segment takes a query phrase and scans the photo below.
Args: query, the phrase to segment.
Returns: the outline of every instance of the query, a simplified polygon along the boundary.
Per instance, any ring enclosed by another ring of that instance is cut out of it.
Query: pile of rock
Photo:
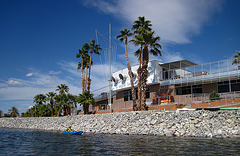
[[[0,127],[11,128],[37,129],[40,130],[55,130],[64,131],[70,124],[74,130],[81,130],[85,132],[96,133],[119,134],[123,134],[152,135],[177,136],[204,137],[225,137],[240,136],[240,119],[239,112],[234,110],[234,111],[227,110],[225,111],[207,111],[202,110],[200,111],[172,112],[152,111],[133,112],[117,113],[107,114],[85,115],[76,116],[58,117],[24,118],[0,118]]]

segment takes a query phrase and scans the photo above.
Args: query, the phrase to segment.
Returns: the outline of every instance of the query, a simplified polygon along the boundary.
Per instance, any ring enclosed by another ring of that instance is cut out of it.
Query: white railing
[[[228,78],[233,76],[240,77],[240,66],[237,64],[233,64],[231,63],[235,60],[233,59],[229,59],[225,60],[198,65],[191,67],[190,67],[183,69],[172,69],[165,71],[160,72],[162,79],[160,79],[160,85],[162,86],[166,85],[177,84],[195,82],[207,81],[212,80],[212,81],[216,80],[220,80],[223,78]]]

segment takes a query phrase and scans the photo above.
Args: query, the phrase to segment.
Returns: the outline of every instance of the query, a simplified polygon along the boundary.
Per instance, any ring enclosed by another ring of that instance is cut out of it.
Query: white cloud
[[[164,63],[177,61],[181,60],[185,60],[184,59],[180,52],[167,52],[161,57],[158,58],[164,62]]]
[[[54,75],[61,74],[63,72],[59,71],[49,71],[49,74]]]
[[[132,25],[133,21],[137,19],[140,16],[144,16],[148,19],[152,21],[153,27],[157,34],[161,36],[161,40],[168,43],[179,43],[177,44],[187,43],[191,42],[191,37],[200,33],[202,28],[216,12],[220,11],[222,6],[223,0],[203,0],[199,1],[187,0],[150,0],[124,0],[111,2],[104,0],[97,0],[99,1],[91,0],[85,0],[83,4],[86,6],[90,6],[98,8],[101,12],[112,14],[122,20],[127,22],[127,25]]]
[[[22,85],[22,83],[16,80],[11,79],[6,82],[6,83],[10,85]]]
[[[33,73],[30,73],[26,74],[27,77],[29,77],[33,75]]]
[[[78,66],[77,62],[69,61],[71,62],[64,61],[62,61],[58,63],[62,69],[70,73],[75,76],[80,77],[81,77],[81,71],[79,70],[77,70],[77,66]]]

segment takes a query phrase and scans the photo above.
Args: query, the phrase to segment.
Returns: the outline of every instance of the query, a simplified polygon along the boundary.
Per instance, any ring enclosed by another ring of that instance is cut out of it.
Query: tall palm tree
[[[88,63],[87,64],[87,60],[89,63],[89,58],[90,58],[88,54],[88,49],[85,48],[89,46],[88,45],[86,42],[81,49],[78,49],[78,53],[76,55],[77,58],[81,58],[81,62],[78,63],[78,68],[77,68],[78,70],[81,69],[82,75],[82,92],[86,91],[86,86],[85,77],[85,73],[84,71]]]
[[[100,52],[98,51],[102,50],[99,44],[95,44],[95,40],[91,39],[90,42],[90,44],[88,48],[87,44],[85,48],[87,49],[89,48],[90,50],[90,56],[89,65],[88,80],[87,91],[91,92],[90,91],[91,80],[90,76],[91,70],[92,58],[92,54],[94,53],[98,55],[100,55]]]
[[[153,37],[154,33],[151,28],[152,24],[151,25],[151,21],[147,20],[146,21],[144,15],[143,17],[139,17],[138,20],[134,21],[132,28],[134,31],[135,29],[134,33],[135,35],[133,40],[131,40],[136,46],[140,45],[140,49],[138,49],[137,53],[139,57],[138,80],[138,109],[143,110],[147,109],[146,108],[146,96],[147,84],[148,70],[147,70],[149,59],[149,49],[147,48],[150,48],[150,53],[156,56],[159,54],[161,55],[161,44],[157,43],[160,39],[160,37]]]
[[[133,26],[132,24],[132,28],[134,31],[134,35],[135,33],[134,39],[129,42],[133,42],[134,45],[139,46],[140,44],[140,49],[137,50],[138,56],[137,54],[138,58],[139,66],[137,71],[138,73],[138,102],[137,106],[138,110],[141,110],[141,101],[143,93],[142,92],[142,58],[143,46],[145,42],[144,41],[143,34],[146,33],[150,32],[152,31],[151,26],[152,26],[151,21],[147,20],[146,21],[144,16],[140,17],[139,15],[138,20],[135,20]]]
[[[130,78],[131,86],[132,95],[133,105],[133,110],[135,111],[137,110],[136,101],[134,90],[133,76],[132,74],[131,65],[130,65],[128,56],[127,49],[128,37],[133,35],[132,34],[126,27],[124,30],[120,30],[120,33],[122,33],[118,35],[115,37],[125,44],[125,51],[127,62],[128,69],[128,73]]]
[[[240,63],[240,51],[236,51],[237,54],[236,54],[233,56],[234,60],[232,63],[233,64],[231,65]]]
[[[9,113],[11,116],[12,117],[17,117],[19,114],[18,109],[15,107],[11,107],[11,109],[8,109]]]
[[[157,42],[160,41],[160,37],[159,36],[155,37],[153,36],[154,34],[154,32],[150,32],[148,33],[144,33],[143,36],[145,42],[143,50],[142,70],[142,95],[141,110],[146,110],[146,95],[147,85],[148,69],[147,71],[149,60],[149,53],[155,56],[159,56],[158,55],[162,56],[161,54],[161,50],[159,50],[163,47]]]
[[[51,108],[51,116],[52,118],[54,113],[53,108],[54,102],[54,98],[56,95],[57,94],[53,92],[49,92],[45,95],[47,96],[47,100],[51,101],[50,102]]]
[[[83,105],[84,114],[88,114],[89,112],[89,105],[92,104],[92,105],[95,104],[95,100],[93,98],[93,94],[89,94],[91,93],[88,91],[86,91],[84,92],[77,97],[77,102],[81,104],[79,105]]]
[[[142,35],[136,35],[133,37],[135,38],[129,41],[132,42],[135,46],[139,46],[140,44],[140,49],[139,49],[135,52],[135,56],[139,57],[138,58],[139,66],[137,70],[138,76],[138,101],[136,110],[142,110],[140,109],[141,107],[142,88],[142,50],[144,42]]]

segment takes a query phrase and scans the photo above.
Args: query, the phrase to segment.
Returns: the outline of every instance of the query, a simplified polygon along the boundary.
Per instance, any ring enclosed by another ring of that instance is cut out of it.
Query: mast
[[[111,97],[111,75],[112,77],[111,72],[111,24],[109,24],[109,75],[110,73],[109,77],[110,75],[109,82],[109,98],[108,102],[110,109],[110,114],[111,112],[112,108],[111,104],[112,106]]]

